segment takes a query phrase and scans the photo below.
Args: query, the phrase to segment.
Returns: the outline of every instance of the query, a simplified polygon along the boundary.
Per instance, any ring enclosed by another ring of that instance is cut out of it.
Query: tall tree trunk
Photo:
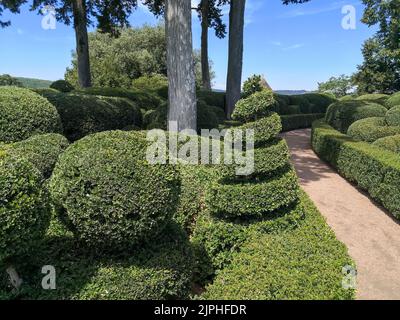
[[[191,0],[166,0],[166,6],[165,19],[166,23],[167,55],[168,80],[169,84],[169,112],[168,121],[177,121],[177,130],[180,131],[187,129],[197,130],[197,108],[195,78],[192,42],[191,11]],[[170,130],[175,130],[172,126],[168,125]]]
[[[72,1],[74,20],[74,26],[76,38],[77,68],[78,66],[78,77],[79,85],[84,88],[91,87],[91,75],[90,71],[89,48],[87,26],[87,20],[86,7],[85,0],[74,0]]]
[[[208,31],[209,27],[208,23],[209,7],[209,0],[202,0],[201,5],[201,13],[202,17],[201,24],[202,31],[201,36],[201,59],[202,81],[202,87],[206,90],[211,90],[210,69],[209,69],[208,46]]]
[[[242,76],[243,54],[243,44],[244,24],[245,0],[231,0],[229,23],[229,49],[228,66],[227,81],[226,110],[227,118],[230,119],[236,103],[241,97],[241,84]]]

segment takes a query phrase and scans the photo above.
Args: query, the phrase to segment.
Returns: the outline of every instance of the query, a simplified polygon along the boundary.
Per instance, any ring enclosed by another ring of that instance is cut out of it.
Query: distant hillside
[[[309,91],[303,90],[274,90],[275,93],[283,95],[293,95],[304,94],[308,92]],[[225,92],[225,90],[213,89],[214,92]]]
[[[31,88],[47,88],[51,85],[52,81],[39,79],[31,78],[19,77],[15,77],[24,87]]]

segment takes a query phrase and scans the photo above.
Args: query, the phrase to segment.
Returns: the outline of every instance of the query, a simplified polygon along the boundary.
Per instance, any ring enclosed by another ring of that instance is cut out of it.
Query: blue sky
[[[374,29],[368,28],[359,21],[364,10],[360,0],[331,1],[327,0],[312,0],[307,4],[283,6],[280,0],[247,0],[245,35],[243,80],[255,73],[264,75],[274,90],[288,89],[293,90],[300,89],[313,90],[317,88],[317,83],[336,75],[353,73],[356,69],[356,65],[362,63],[361,47],[363,42],[374,33]],[[71,54],[75,46],[74,32],[72,27],[57,23],[55,30],[44,30],[41,26],[41,16],[29,11],[28,6],[24,6],[19,15],[12,15],[7,12],[3,13],[3,20],[11,19],[12,27],[0,30],[0,42],[2,46],[0,53],[0,74],[7,73],[12,75],[54,80],[63,78],[66,67],[70,65]],[[225,88],[227,60],[227,39],[218,40],[210,29],[210,57],[213,61],[216,74],[213,87],[220,89]],[[356,10],[357,25],[355,30],[344,30],[341,25],[343,17],[342,8],[346,5],[353,5]],[[145,23],[154,24],[158,22],[145,8],[141,7],[129,18],[133,26],[139,26]],[[193,14],[193,44],[195,48],[200,48],[200,25],[196,15]],[[227,21],[228,8],[225,8],[225,20]]]

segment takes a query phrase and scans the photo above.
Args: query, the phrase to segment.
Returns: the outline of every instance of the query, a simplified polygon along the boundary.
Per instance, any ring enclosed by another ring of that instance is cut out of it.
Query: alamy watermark
[[[151,130],[147,132],[147,139],[152,144],[147,148],[146,159],[149,164],[171,164],[175,165],[179,164],[188,165],[218,165],[222,164],[226,165],[235,166],[236,175],[241,176],[246,176],[251,175],[254,171],[254,129],[243,130],[239,129],[227,129],[219,131],[218,129],[206,130],[201,130],[200,138],[195,130],[183,130],[177,134],[177,122],[171,120],[169,123],[170,132],[157,129]]]
[[[41,13],[44,15],[41,21],[41,25],[44,30],[52,30],[56,29],[56,11],[54,6],[50,5],[46,5],[41,9]]]

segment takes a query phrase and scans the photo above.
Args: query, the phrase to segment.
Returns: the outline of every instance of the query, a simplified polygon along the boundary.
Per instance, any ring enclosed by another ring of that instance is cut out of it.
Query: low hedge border
[[[234,218],[242,216],[251,217],[261,217],[278,209],[288,206],[297,201],[299,194],[299,189],[297,176],[292,167],[288,166],[287,170],[282,174],[264,181],[258,180],[242,183],[233,183],[229,184],[215,183],[206,191],[206,202],[207,206],[211,212],[221,216]]]
[[[282,131],[284,132],[293,130],[306,128],[310,128],[312,124],[314,121],[319,119],[324,118],[325,114],[323,113],[319,113],[315,114],[301,114],[285,115],[281,115],[282,127]]]
[[[371,143],[381,138],[395,135],[400,134],[400,126],[391,126],[387,125],[384,117],[371,117],[354,122],[349,128],[347,134],[348,135],[356,140],[363,141]]]
[[[314,150],[321,158],[329,163],[338,170],[339,173],[349,180],[358,184],[360,188],[367,190],[373,199],[380,203],[397,218],[400,218],[400,157],[394,153],[364,142],[359,142],[352,139],[352,138],[337,131],[323,121],[317,121],[313,123],[312,138],[312,145]]]

